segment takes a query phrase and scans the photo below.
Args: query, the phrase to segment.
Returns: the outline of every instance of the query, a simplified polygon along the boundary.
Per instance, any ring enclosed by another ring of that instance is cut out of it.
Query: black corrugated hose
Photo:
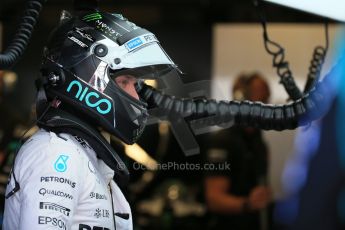
[[[273,41],[269,38],[267,30],[266,18],[263,8],[262,10],[261,2],[257,0],[253,0],[254,5],[258,12],[263,30],[264,45],[266,50],[269,54],[273,56],[273,67],[275,67],[278,75],[280,78],[280,82],[284,87],[289,96],[291,100],[296,100],[302,97],[303,94],[297,86],[291,72],[288,61],[285,60],[285,51],[283,47],[276,42]]]
[[[333,94],[337,89],[337,81],[344,73],[344,56],[339,62],[327,75],[322,82],[318,82],[308,93],[304,94],[301,98],[287,104],[279,105],[264,104],[260,102],[242,101],[222,101],[218,102],[211,99],[199,99],[195,100],[190,98],[177,98],[173,96],[167,95],[142,82],[138,83],[137,90],[141,98],[147,102],[150,108],[159,108],[163,109],[168,113],[172,112],[180,114],[188,120],[192,122],[207,122],[207,125],[221,125],[232,120],[237,125],[254,127],[266,130],[279,130],[294,129],[298,127],[307,125],[312,121],[320,118],[326,111]],[[212,118],[210,119],[202,119],[204,118]]]
[[[25,50],[27,46],[33,31],[33,29],[38,19],[42,6],[47,0],[29,0],[26,2],[26,6],[17,31],[12,41],[3,54],[0,54],[0,69],[4,69],[11,68],[19,59]]]
[[[281,80],[280,81],[283,85],[291,100],[296,100],[301,98],[303,94],[297,86],[291,72],[288,61],[285,60],[285,51],[283,47],[269,38],[267,30],[266,19],[264,12],[259,0],[252,0],[258,12],[263,29],[263,35],[265,48],[268,53],[273,56],[273,67],[276,67],[277,73]],[[304,93],[308,92],[314,85],[319,79],[322,67],[325,59],[329,44],[328,23],[325,23],[325,38],[326,42],[325,47],[319,46],[315,47],[309,70],[307,81],[305,86]]]
[[[325,47],[319,46],[315,47],[312,59],[310,63],[309,71],[307,80],[305,85],[304,92],[308,92],[320,78],[321,71],[325,60],[329,45],[329,44],[328,23],[326,21],[325,26]]]

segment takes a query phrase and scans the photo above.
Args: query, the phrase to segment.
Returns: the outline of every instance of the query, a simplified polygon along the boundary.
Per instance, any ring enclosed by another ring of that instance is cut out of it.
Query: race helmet
[[[180,71],[163,49],[154,34],[145,29],[139,27],[119,14],[115,14],[98,11],[94,11],[62,20],[59,25],[53,32],[45,49],[43,65],[41,71],[45,81],[44,88],[49,100],[54,101],[54,105],[71,113],[88,122],[109,132],[128,144],[134,143],[143,131],[148,115],[145,102],[128,94],[116,84],[115,79],[120,76],[133,76],[138,79],[156,79],[170,73]]]

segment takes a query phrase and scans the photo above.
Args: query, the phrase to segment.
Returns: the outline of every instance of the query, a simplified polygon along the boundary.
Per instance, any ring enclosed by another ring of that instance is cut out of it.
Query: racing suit
[[[11,196],[6,199],[3,230],[60,229],[85,230],[97,230],[132,229],[132,219],[130,207],[123,194],[113,179],[115,172],[101,160],[97,159],[95,151],[83,139],[67,134],[57,134],[41,129],[26,142],[20,150],[16,159],[14,168],[7,187],[6,195],[15,187],[15,180],[19,183],[20,189]]]

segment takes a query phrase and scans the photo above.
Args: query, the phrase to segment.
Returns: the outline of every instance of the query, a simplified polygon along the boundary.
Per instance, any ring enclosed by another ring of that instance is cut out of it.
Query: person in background
[[[210,229],[225,229],[244,230],[267,229],[268,221],[266,208],[270,205],[271,197],[270,189],[267,185],[267,163],[268,149],[262,137],[262,132],[254,128],[232,127],[210,134],[206,149],[206,159],[207,163],[213,164],[220,169],[222,169],[221,164],[230,164],[230,170],[217,170],[207,171],[205,181],[205,198],[211,217],[209,225]],[[239,100],[243,100],[260,101],[265,103],[269,100],[270,92],[269,85],[259,73],[253,73],[251,74],[242,74],[235,80],[232,91],[234,99]]]

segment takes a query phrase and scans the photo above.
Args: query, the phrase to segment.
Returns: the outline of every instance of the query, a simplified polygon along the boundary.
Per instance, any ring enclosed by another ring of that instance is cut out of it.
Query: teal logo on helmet
[[[102,19],[102,15],[101,14],[96,12],[97,13],[92,13],[84,16],[82,19],[87,22],[93,21],[96,20]]]
[[[89,87],[87,87],[83,88],[82,84],[78,81],[77,80],[73,80],[69,85],[66,92],[70,93],[73,87],[77,89],[75,96],[75,98],[82,102],[84,102],[88,107],[92,108],[96,108],[97,112],[103,115],[104,115],[110,112],[112,108],[112,104],[109,100],[104,98],[99,100],[100,96],[97,92],[89,91]],[[102,110],[101,105],[103,105],[103,109]]]

